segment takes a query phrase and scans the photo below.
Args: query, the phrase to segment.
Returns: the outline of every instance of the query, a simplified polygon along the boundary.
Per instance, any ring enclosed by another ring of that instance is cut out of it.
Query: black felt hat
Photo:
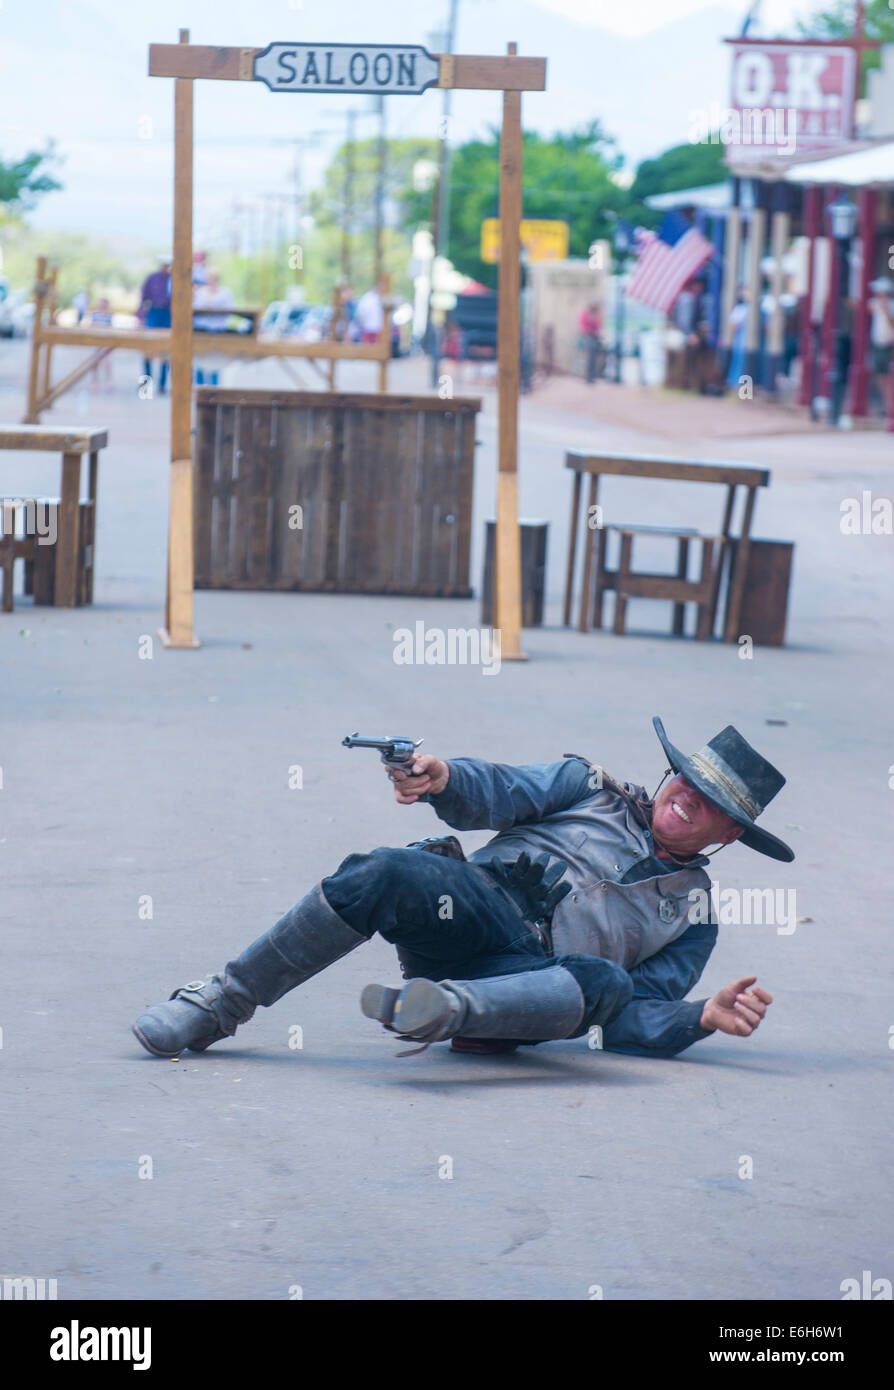
[[[756,826],[755,820],[785,784],[786,778],[750,746],[734,726],[728,726],[699,751],[689,756],[683,754],[667,738],[661,718],[655,716],[652,722],[674,772],[681,774],[702,796],[745,829],[740,842],[777,860],[791,862],[795,856],[791,848],[774,835]]]

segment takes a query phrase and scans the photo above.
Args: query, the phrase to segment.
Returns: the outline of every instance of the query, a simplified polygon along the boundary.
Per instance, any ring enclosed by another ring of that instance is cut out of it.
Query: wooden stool
[[[619,635],[625,635],[627,602],[632,597],[671,599],[674,604],[672,631],[677,636],[684,635],[685,602],[694,602],[698,609],[696,640],[709,640],[712,634],[724,541],[723,537],[703,535],[694,529],[644,525],[632,526],[613,524],[598,531],[594,621],[593,627],[602,627],[603,594],[610,588],[616,591],[616,602],[613,631]],[[632,566],[632,544],[635,535],[656,535],[677,540],[677,575],[634,572]],[[687,579],[690,544],[695,539],[702,544],[701,573],[698,581]],[[616,532],[620,538],[620,556],[617,570],[610,570],[607,565],[608,532]]]
[[[56,503],[56,544],[38,549],[53,552],[54,574],[53,604],[58,607],[73,607],[92,599],[91,579],[80,573],[84,565],[84,546],[90,546],[90,570],[93,564],[94,526],[93,521],[82,521],[79,501],[83,458],[85,454],[89,457],[88,497],[95,511],[97,497],[99,451],[108,444],[106,430],[79,426],[51,428],[25,425],[7,426],[0,424],[0,450],[40,452],[62,452],[60,497]],[[87,526],[87,533],[82,538],[81,525]]]
[[[20,499],[16,501],[3,501],[0,505],[0,574],[2,581],[2,612],[14,611],[13,589],[15,560],[24,559],[26,570],[26,585],[29,565],[33,563],[33,556],[36,545],[36,537],[28,534],[26,519],[28,508],[35,509],[36,499]],[[23,519],[21,527],[18,520],[21,515]]]
[[[56,568],[60,498],[34,498],[2,503],[2,527],[0,531],[0,576],[2,580],[2,612],[13,612],[14,563],[18,558],[24,561],[24,594],[32,596],[35,606],[53,606],[56,601]],[[93,560],[95,521],[95,505],[87,498],[78,503],[78,532],[75,604],[79,606],[91,603],[93,598]],[[38,508],[56,542],[43,544],[35,528],[29,530],[27,519],[29,512],[33,518]],[[18,514],[26,518],[19,529],[24,534],[16,535]]]
[[[93,603],[93,564],[95,517],[95,505],[90,499],[82,499],[78,505],[78,532],[75,607]],[[57,562],[57,546],[35,544],[31,565],[26,565],[25,593],[33,593],[34,605],[55,605]],[[59,499],[52,499],[49,505],[55,510],[57,523],[58,517]]]

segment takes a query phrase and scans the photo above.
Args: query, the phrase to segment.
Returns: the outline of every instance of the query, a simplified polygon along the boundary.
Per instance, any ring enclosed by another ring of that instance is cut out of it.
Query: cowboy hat
[[[652,722],[674,772],[680,774],[709,802],[722,811],[745,831],[740,838],[743,844],[777,860],[790,863],[795,857],[792,849],[771,833],[756,826],[756,819],[786,782],[785,777],[750,746],[734,726],[729,725],[697,752],[689,756],[683,754],[667,738],[661,718],[655,716]]]

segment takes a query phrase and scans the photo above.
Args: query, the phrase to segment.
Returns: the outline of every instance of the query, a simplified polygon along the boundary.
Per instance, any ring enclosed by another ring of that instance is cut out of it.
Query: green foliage
[[[343,228],[347,228],[351,282],[357,294],[374,283],[374,236],[379,158],[377,139],[365,139],[342,145],[326,168],[322,186],[311,195],[308,208],[316,224],[303,241],[303,280],[309,302],[330,303],[333,286],[342,280]],[[407,273],[413,231],[423,222],[430,222],[431,194],[420,216],[413,187],[413,168],[420,160],[434,161],[438,156],[438,141],[422,138],[387,139],[383,188],[386,227],[383,238],[384,269],[391,275],[394,293],[407,294],[411,289]],[[280,268],[288,263],[281,255],[276,258]]]
[[[661,214],[645,206],[644,201],[647,197],[677,190],[702,186],[725,181],[729,174],[723,162],[724,148],[719,144],[686,143],[672,148],[655,158],[645,160],[638,166],[634,181],[629,191],[630,207],[627,215],[638,224],[650,227],[658,224]]]
[[[32,209],[42,194],[58,190],[62,187],[45,169],[41,172],[41,166],[51,165],[56,159],[52,142],[44,151],[30,153],[18,161],[8,164],[0,160],[0,205],[15,214]]]
[[[610,235],[609,211],[623,212],[628,195],[611,177],[623,164],[611,140],[596,121],[580,130],[545,138],[531,131],[523,135],[523,206],[525,218],[565,220],[570,228],[570,256],[586,258],[592,240]],[[473,141],[459,147],[453,154],[448,255],[458,270],[488,285],[496,285],[496,267],[480,261],[481,221],[498,214],[499,132],[493,129],[488,140]]]
[[[216,253],[211,260],[220,273],[222,282],[231,289],[240,306],[266,305],[275,300],[285,299],[291,286],[303,286],[307,303],[330,304],[334,286],[341,281],[342,235],[338,224],[328,223],[310,230],[305,236],[301,248],[301,267],[293,265],[292,242],[269,250],[265,255],[249,257]],[[383,239],[385,269],[391,274],[394,293],[409,296],[411,285],[406,272],[411,250],[409,236],[386,227]],[[351,265],[352,283],[356,293],[361,293],[374,282],[374,249],[371,230],[351,237]]]
[[[68,305],[77,289],[83,288],[90,292],[92,302],[104,294],[111,299],[115,308],[126,308],[135,297],[133,293],[142,282],[143,275],[129,268],[123,259],[104,243],[83,235],[35,233],[20,224],[11,224],[4,231],[4,271],[15,288],[30,286],[34,279],[36,257],[44,254],[50,263],[59,266],[57,286],[61,305]]]
[[[346,210],[352,232],[360,234],[372,232],[375,222],[375,204],[378,169],[378,142],[374,139],[356,140],[348,147],[347,142],[340,147],[326,169],[322,187],[311,195],[310,211],[318,227],[334,226],[340,228],[344,225]],[[429,139],[386,139],[384,188],[386,203],[397,204],[397,221],[402,222],[408,203],[412,201],[413,166],[420,160],[438,160],[438,141]],[[350,204],[346,200],[346,173],[352,168]]]

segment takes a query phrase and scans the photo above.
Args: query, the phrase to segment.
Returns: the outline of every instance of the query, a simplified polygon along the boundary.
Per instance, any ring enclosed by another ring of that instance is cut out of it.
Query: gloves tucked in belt
[[[555,858],[550,865],[550,855],[545,852],[538,855],[532,860],[524,850],[513,863],[495,859],[484,865],[498,881],[515,896],[521,893],[532,910],[535,918],[549,918],[558,904],[571,889],[571,883],[561,881],[568,867],[566,862]]]

